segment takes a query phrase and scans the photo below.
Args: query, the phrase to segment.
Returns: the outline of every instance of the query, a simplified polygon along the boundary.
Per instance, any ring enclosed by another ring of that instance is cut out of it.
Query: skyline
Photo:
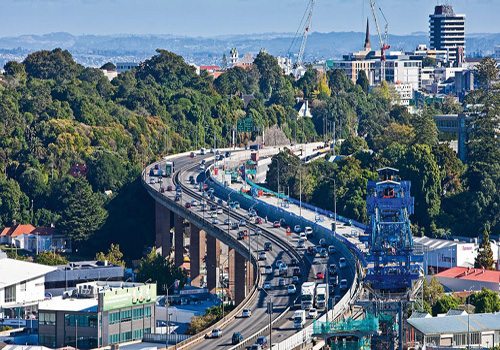
[[[4,16],[0,29],[0,37],[59,32],[67,32],[75,35],[88,34],[102,35],[117,34],[163,34],[210,37],[237,34],[247,34],[295,32],[306,8],[307,0],[276,0],[271,3],[264,0],[214,0],[212,5],[201,4],[198,0],[71,0],[3,0],[4,13],[22,13],[22,16]],[[376,32],[367,0],[317,0],[313,19],[312,32],[363,32],[367,17],[369,17],[373,35]],[[384,11],[389,21],[389,33],[399,35],[421,32],[428,33],[428,15],[433,12],[437,0],[379,0],[378,4]],[[500,11],[500,1],[490,0],[456,0],[447,2],[454,6],[455,12],[467,14],[466,29],[467,34],[478,33],[496,33],[500,30],[495,17]],[[412,16],[401,16],[410,12]]]

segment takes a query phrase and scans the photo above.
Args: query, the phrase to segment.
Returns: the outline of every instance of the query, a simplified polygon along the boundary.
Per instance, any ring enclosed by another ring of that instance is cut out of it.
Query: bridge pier
[[[200,286],[202,281],[201,268],[202,263],[206,253],[206,235],[205,231],[201,230],[197,227],[191,224],[190,229],[190,268],[191,286]]]
[[[233,301],[235,297],[235,288],[236,284],[235,277],[235,250],[232,248],[228,247],[228,272],[229,284],[228,286],[230,297]]]
[[[155,244],[156,248],[161,248],[161,253],[163,257],[169,257],[171,251],[172,245],[171,229],[173,226],[173,219],[174,213],[158,202],[155,202]]]
[[[220,243],[217,239],[210,235],[206,235],[206,252],[207,250],[206,259],[207,281],[207,288],[210,293],[215,293],[217,285],[218,274],[220,258]]]
[[[175,251],[174,262],[176,267],[182,266],[184,259],[184,233],[185,229],[183,217],[175,214],[174,218],[175,224],[174,247]]]
[[[244,300],[247,293],[247,285],[246,287],[247,279],[247,267],[246,258],[242,255],[235,251],[234,256],[234,299],[236,304],[238,304]]]

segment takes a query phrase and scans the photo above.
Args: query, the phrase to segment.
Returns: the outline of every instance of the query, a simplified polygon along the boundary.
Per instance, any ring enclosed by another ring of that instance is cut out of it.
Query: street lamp
[[[470,312],[467,312],[467,349],[470,349]],[[470,296],[472,295],[471,290],[477,286],[473,285],[469,288],[469,294],[466,298],[466,305],[469,304]]]
[[[267,304],[267,311],[269,315],[269,348],[272,349],[272,318],[273,308],[272,295],[271,295],[263,288],[259,289],[264,292],[270,299],[270,300]]]

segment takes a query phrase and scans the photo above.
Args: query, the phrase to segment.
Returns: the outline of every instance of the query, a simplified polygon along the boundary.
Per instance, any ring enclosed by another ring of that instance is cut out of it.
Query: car
[[[300,233],[302,229],[300,225],[295,225],[294,228],[294,232],[296,233]]]
[[[203,164],[199,166],[199,170],[205,170],[205,165]]]
[[[160,187],[160,193],[164,193],[165,192],[165,188],[164,187]]]
[[[152,184],[155,184],[156,183],[155,178],[150,178],[150,182],[148,183]]]
[[[292,273],[293,276],[300,276],[301,274],[301,269],[298,267],[294,267]]]
[[[155,170],[158,170],[159,168],[159,164],[155,164],[154,167]]]
[[[305,247],[305,243],[304,238],[303,240],[302,238],[298,240],[297,244],[297,248],[300,249],[304,249]]]
[[[327,258],[328,256],[327,250],[324,248],[322,248],[319,253],[320,257],[323,258]]]
[[[193,207],[197,207],[198,206],[198,202],[196,200],[192,200],[191,203],[191,204]]]
[[[288,267],[285,263],[281,263],[283,264],[278,265],[278,270],[280,275],[287,275],[288,271]]]
[[[330,286],[334,288],[339,284],[339,282],[338,275],[333,275],[335,276],[331,276],[328,280]]]
[[[320,271],[316,273],[316,279],[323,279],[325,278],[325,274],[321,271]]]
[[[217,212],[216,211],[212,211],[211,213],[210,211],[210,217],[212,218],[216,218],[217,216]]]
[[[200,165],[204,165],[206,162],[205,158],[204,160],[203,158],[200,162]]]
[[[326,248],[328,246],[325,239],[323,237],[321,240],[320,238],[319,244],[321,247]]]
[[[307,236],[309,236],[313,234],[313,229],[310,227],[305,227],[304,232],[305,232]]]
[[[233,230],[237,230],[239,227],[238,223],[234,222],[236,223],[232,223],[231,228]]]
[[[313,308],[309,309],[307,317],[307,318],[311,319],[315,319],[318,315],[318,313],[317,309]]]
[[[242,226],[246,226],[247,224],[246,220],[242,219],[239,221],[239,225]]]
[[[287,294],[291,295],[296,293],[297,289],[296,291],[296,286],[293,284],[291,284],[287,286]]]
[[[311,255],[315,255],[317,252],[315,247],[313,246],[309,246],[307,249],[307,254]]]
[[[265,242],[264,245],[264,251],[272,251],[272,243],[270,242]]]
[[[224,201],[222,199],[218,199],[217,202],[218,205],[223,205]]]
[[[214,188],[209,188],[208,191],[208,193],[213,194],[214,192]]]
[[[252,350],[261,350],[263,349],[261,345],[257,344],[254,344],[252,345],[247,349]]]
[[[285,279],[281,277],[281,278],[278,279],[278,285],[279,287],[283,287],[287,284],[286,283]]]
[[[328,251],[329,255],[335,254],[336,250],[334,246],[333,245],[329,245],[328,247]]]
[[[239,231],[238,234],[237,238],[238,240],[242,240],[246,238],[246,231]]]
[[[258,260],[266,260],[267,258],[266,253],[264,252],[259,252],[258,256]]]
[[[274,221],[273,226],[273,228],[280,228],[281,226],[281,225],[280,221]]]
[[[307,234],[306,236],[305,232],[300,232],[299,235],[299,239],[307,240]]]
[[[195,152],[191,152],[190,154],[190,158],[194,158],[196,156]]]
[[[240,209],[240,203],[237,201],[235,201],[234,204],[234,208],[236,209]]]
[[[255,228],[254,235],[259,236],[262,234],[262,230],[259,228],[257,228],[256,230]]]
[[[298,284],[300,283],[300,279],[299,276],[295,275],[292,277],[292,283],[294,284]]]
[[[168,185],[166,188],[167,191],[172,191],[173,189],[172,185]]]
[[[188,179],[188,181],[190,181],[194,180],[194,176],[192,175],[190,175]]]
[[[178,195],[176,195],[174,200],[177,202],[178,200],[179,202],[181,197]]]
[[[219,207],[218,207],[216,211],[217,214],[223,214],[223,209]]]
[[[267,274],[271,274],[273,273],[273,269],[272,266],[268,265],[266,265],[264,269],[264,273]]]
[[[235,345],[241,343],[243,340],[244,339],[242,334],[239,332],[234,332],[232,336],[232,345]]]
[[[347,264],[345,257],[341,257],[339,260],[339,266],[340,268],[344,268],[348,265]]]
[[[298,264],[298,260],[295,258],[291,258],[290,260],[290,264],[288,265],[294,266]]]
[[[259,345],[263,348],[267,348],[268,346],[268,342],[266,337],[264,336],[259,336],[256,341],[255,344]]]
[[[347,290],[347,281],[346,279],[342,279],[341,281],[340,279],[340,285],[339,283],[340,289],[341,290]]]
[[[332,263],[334,264],[330,264],[328,270],[330,276],[334,276],[337,275],[337,268],[336,264]]]
[[[257,217],[255,219],[255,224],[262,224],[263,220],[261,219],[263,218]]]
[[[247,318],[251,316],[252,314],[251,310],[249,309],[243,309],[241,315],[242,318]]]
[[[212,211],[216,211],[217,210],[217,206],[215,204],[211,204],[210,206],[210,210]]]
[[[268,290],[272,289],[271,283],[269,281],[265,281],[267,282],[264,282],[263,287],[264,290]]]
[[[222,337],[222,330],[219,328],[214,328],[211,333],[210,333],[205,337],[210,338],[218,338]]]
[[[187,202],[186,204],[185,202],[185,208],[191,208],[191,203]]]
[[[211,222],[214,226],[215,225],[219,224],[219,220],[215,217],[216,218],[212,218]]]

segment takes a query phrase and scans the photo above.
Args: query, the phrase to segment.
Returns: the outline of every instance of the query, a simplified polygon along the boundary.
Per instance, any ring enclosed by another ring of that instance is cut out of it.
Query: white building
[[[134,68],[139,66],[139,63],[135,62],[117,62],[116,65],[116,70],[118,74],[120,74],[130,70]]]
[[[45,299],[45,275],[55,270],[54,267],[47,266],[8,258],[3,252],[0,252],[0,318],[14,318],[18,317],[23,319],[33,311],[37,310],[37,303]]]
[[[410,102],[413,98],[413,88],[412,84],[406,83],[395,83],[394,86],[395,90],[398,95],[400,99],[400,100],[399,104],[403,106],[409,106]]]
[[[434,14],[429,15],[430,33],[430,48],[438,50],[447,50],[449,59],[454,62],[462,60],[459,55],[465,56],[465,14],[455,14],[451,5],[439,5],[435,7]]]
[[[290,58],[286,57],[278,56],[277,58],[278,64],[282,70],[282,73],[285,75],[290,75],[292,72],[292,63]]]

